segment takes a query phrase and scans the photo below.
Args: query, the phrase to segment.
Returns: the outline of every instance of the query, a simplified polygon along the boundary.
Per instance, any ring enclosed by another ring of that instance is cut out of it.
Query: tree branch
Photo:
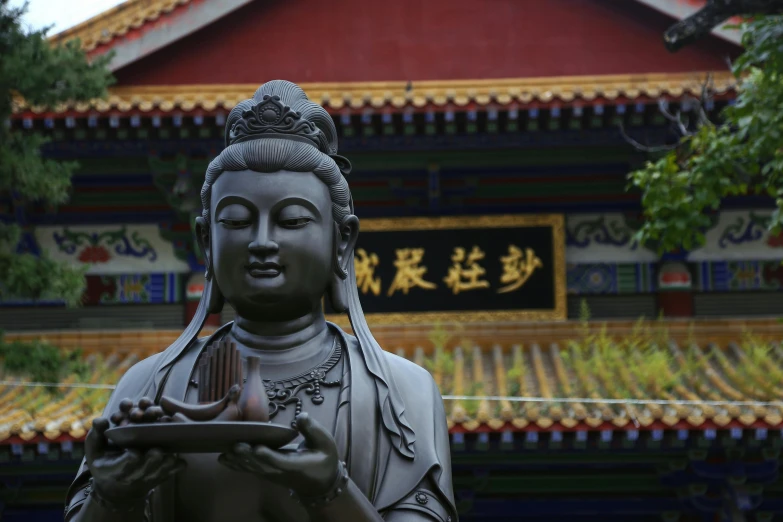
[[[678,145],[676,144],[672,145],[650,146],[642,144],[630,136],[626,131],[623,123],[619,123],[618,127],[624,140],[638,151],[642,152],[651,153],[669,152],[676,149]]]

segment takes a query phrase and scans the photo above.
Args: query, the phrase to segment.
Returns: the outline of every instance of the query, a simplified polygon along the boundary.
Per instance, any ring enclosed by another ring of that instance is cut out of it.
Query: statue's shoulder
[[[134,381],[145,378],[153,371],[162,353],[156,353],[141,360],[134,364],[125,372],[117,386],[118,390],[127,381]]]
[[[406,416],[416,430],[420,433],[422,423],[429,424],[436,406],[442,405],[442,398],[440,390],[429,371],[415,363],[403,357],[384,351],[387,363],[396,385],[405,405]]]
[[[417,393],[422,393],[433,389],[437,390],[434,380],[429,371],[415,363],[407,359],[389,352],[384,352],[388,365],[397,384],[398,388],[409,387]]]
[[[415,393],[421,393],[425,390],[429,391],[431,389],[437,391],[438,389],[431,374],[426,369],[407,359],[384,350],[383,352],[386,359],[387,365],[399,389],[405,393],[401,388],[411,386],[411,390]],[[352,344],[358,350],[359,343],[355,336],[342,332],[348,343]]]
[[[161,353],[157,353],[139,361],[131,366],[120,379],[115,388],[112,398],[136,398],[141,394],[144,384],[155,369]]]

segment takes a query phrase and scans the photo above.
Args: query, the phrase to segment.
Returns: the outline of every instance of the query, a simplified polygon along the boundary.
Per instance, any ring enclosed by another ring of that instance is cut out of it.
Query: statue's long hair
[[[284,170],[295,172],[312,172],[327,186],[331,197],[333,219],[338,226],[345,217],[354,214],[352,198],[344,174],[335,159],[343,163],[337,154],[337,133],[331,116],[319,105],[310,101],[300,87],[290,82],[277,80],[263,84],[250,99],[239,103],[230,113],[226,123],[226,148],[209,164],[201,192],[204,220],[209,224],[212,185],[220,175],[226,172],[249,170],[260,172],[273,172]],[[354,263],[349,261],[346,278],[341,281],[341,288],[335,289],[342,294],[353,331],[359,342],[365,365],[375,381],[383,426],[391,438],[395,449],[403,456],[413,459],[415,435],[404,415],[405,409],[402,398],[393,379],[384,353],[370,331],[359,300]],[[229,131],[245,112],[266,96],[279,96],[281,101],[319,128],[324,138],[326,153],[305,142],[273,138],[258,139],[228,144]],[[207,283],[193,319],[180,336],[161,356],[146,388],[150,390],[161,387],[160,374],[178,360],[196,338],[210,313],[217,313],[222,303],[222,297],[213,293],[220,292],[207,265]]]

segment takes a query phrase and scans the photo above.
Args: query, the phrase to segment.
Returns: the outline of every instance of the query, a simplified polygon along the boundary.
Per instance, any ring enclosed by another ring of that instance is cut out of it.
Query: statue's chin
[[[244,295],[239,299],[227,299],[228,303],[232,306],[239,316],[249,320],[260,321],[286,321],[303,317],[309,314],[320,305],[321,299],[317,298],[311,303],[306,299],[292,299],[290,295],[281,295],[269,292],[260,292]]]

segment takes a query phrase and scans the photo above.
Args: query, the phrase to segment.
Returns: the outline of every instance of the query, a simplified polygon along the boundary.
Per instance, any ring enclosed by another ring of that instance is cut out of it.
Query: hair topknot
[[[346,216],[352,213],[352,206],[350,190],[341,170],[331,155],[337,153],[337,133],[331,116],[319,105],[310,101],[300,87],[288,81],[276,80],[263,84],[255,93],[252,99],[242,101],[233,108],[226,121],[226,148],[209,164],[201,192],[203,215],[206,221],[210,221],[211,186],[223,172],[250,170],[267,173],[282,170],[297,172],[313,172],[328,188],[332,202],[333,219],[339,223]],[[324,153],[312,145],[296,141],[277,138],[265,138],[228,144],[229,131],[245,112],[267,96],[280,96],[281,101],[308,121],[313,122],[326,138],[329,150]]]
[[[227,118],[225,130],[225,143],[228,147],[230,130],[242,116],[244,112],[263,100],[264,96],[278,96],[281,102],[300,114],[302,118],[314,124],[319,129],[326,139],[328,146],[327,154],[336,154],[338,150],[337,132],[332,118],[322,106],[309,100],[304,91],[297,85],[291,82],[283,80],[273,80],[262,85],[257,89],[252,98],[238,103],[232,110]]]

